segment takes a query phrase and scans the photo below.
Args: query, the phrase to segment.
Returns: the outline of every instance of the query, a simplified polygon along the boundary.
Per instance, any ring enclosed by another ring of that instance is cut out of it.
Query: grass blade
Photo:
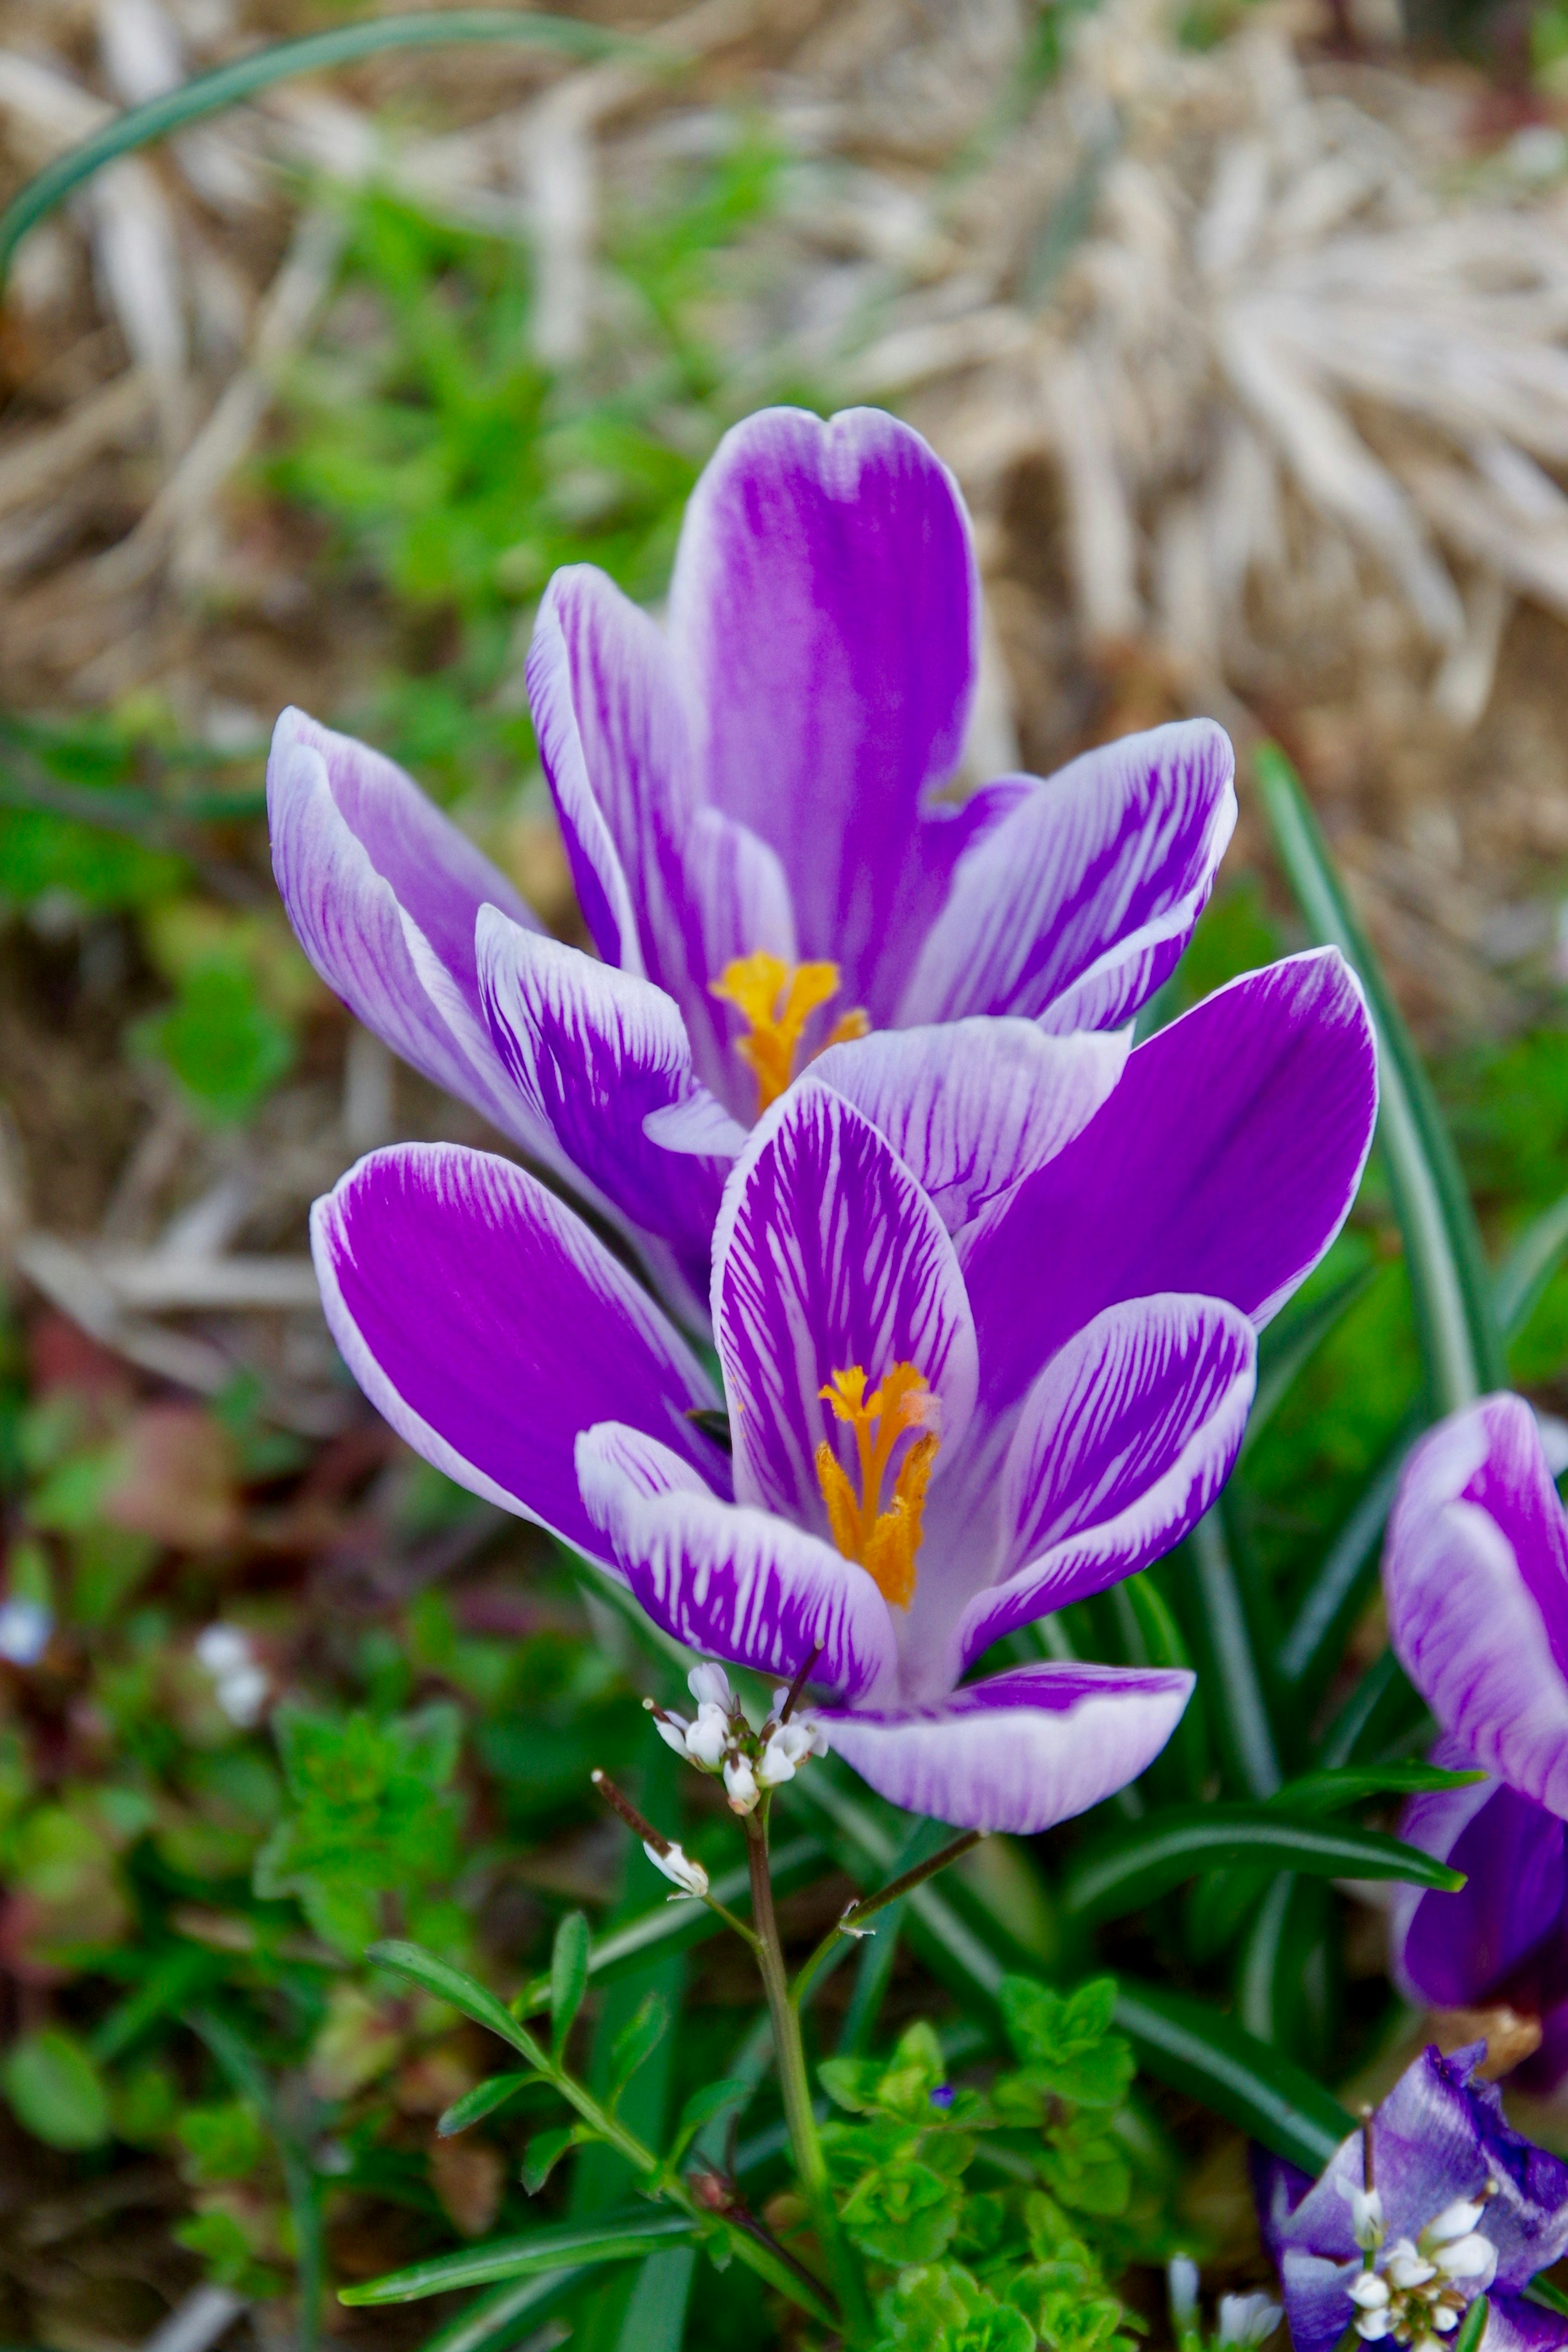
[[[1491,1281],[1458,1165],[1425,1070],[1373,954],[1334,870],[1326,843],[1289,762],[1277,746],[1264,744],[1255,752],[1255,772],[1274,845],[1308,924],[1318,940],[1339,947],[1361,978],[1377,1034],[1380,1088],[1378,1134],[1398,1215],[1432,1403],[1441,1416],[1508,1382],[1502,1348],[1493,1311]]]
[[[1375,1276],[1375,1267],[1369,1265],[1354,1271],[1324,1296],[1301,1306],[1293,1301],[1263,1334],[1259,1345],[1257,1391],[1243,1438],[1239,1459],[1245,1460],[1317,1348],[1363,1295]]]
[[[594,2264],[641,2258],[672,2242],[684,2242],[696,2234],[699,2225],[686,2214],[660,2214],[645,2208],[581,2224],[567,2223],[441,2256],[340,2292],[339,2301],[353,2307],[405,2302],[460,2288]]]
[[[1276,1654],[1277,1672],[1289,1685],[1310,1685],[1335,1662],[1347,1620],[1356,1607],[1364,1570],[1373,1558],[1390,1513],[1406,1457],[1423,1424],[1417,1414],[1404,1423],[1390,1451],[1328,1548]]]
[[[1307,1813],[1294,1818],[1276,1806],[1218,1804],[1169,1808],[1093,1850],[1073,1864],[1062,1885],[1063,1908],[1086,1922],[1125,1916],[1194,1876],[1220,1868],[1259,1866],[1321,1876],[1391,1879],[1454,1892],[1463,1884],[1463,1875],[1384,1832],[1330,1822]]]
[[[472,2302],[458,2317],[425,2341],[419,2352],[502,2352],[522,2332],[532,2333],[539,2323],[570,2291],[583,2273],[573,2268],[505,2283]]]
[[[1114,2015],[1114,2025],[1132,2042],[1141,2064],[1152,2075],[1196,2097],[1278,2155],[1315,2175],[1355,2126],[1355,2120],[1315,2079],[1221,2014],[1187,1997],[1121,1979]]]
[[[1237,1575],[1218,1505],[1200,1521],[1187,1540],[1188,1555],[1213,1671],[1209,1693],[1215,1728],[1236,1778],[1254,1797],[1268,1798],[1279,1787],[1282,1776],[1272,1727]]]
[[[1493,1287],[1493,1313],[1505,1340],[1511,1341],[1521,1333],[1568,1247],[1568,1196],[1567,1192],[1534,1219],[1516,1240],[1497,1274]]]

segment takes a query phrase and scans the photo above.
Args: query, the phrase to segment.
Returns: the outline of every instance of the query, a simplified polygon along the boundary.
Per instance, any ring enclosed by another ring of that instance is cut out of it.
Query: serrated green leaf
[[[369,1946],[365,1958],[373,1965],[404,1976],[503,2039],[536,2065],[542,2063],[542,2053],[498,1997],[469,1974],[415,1944],[401,1939],[386,1939]]]
[[[687,2240],[699,2234],[697,2223],[684,2214],[656,2212],[645,2207],[580,2224],[567,2223],[437,2258],[340,2292],[339,2301],[353,2307],[405,2302],[461,2288],[565,2268],[641,2258],[662,2245]]]
[[[1220,1867],[1250,1864],[1317,1875],[1392,1879],[1456,1892],[1463,1875],[1384,1832],[1331,1824],[1308,1815],[1293,1818],[1271,1805],[1219,1804],[1167,1808],[1093,1849],[1076,1863],[1065,1880],[1061,1899],[1067,1912],[1089,1921],[1126,1916],[1193,1876]]]
[[[668,2028],[670,2020],[669,2004],[659,1990],[650,1989],[616,2035],[610,2049],[610,2103],[613,2108],[629,2080],[652,2053]]]
[[[1356,2128],[1354,2118],[1310,2074],[1257,2040],[1224,2015],[1188,1997],[1123,1979],[1120,1985],[1114,2023],[1131,2041],[1142,2067],[1159,2079],[1194,2096],[1279,2156],[1314,2175],[1321,2170],[1345,2137]]]
[[[436,2127],[439,2137],[454,2137],[499,2109],[519,2092],[540,2079],[535,2074],[521,2072],[496,2075],[486,2079],[447,2108],[439,2117]]]
[[[551,1986],[552,2049],[557,2062],[562,2058],[572,2026],[584,1999],[587,1984],[590,1939],[587,1919],[581,1911],[574,1911],[563,1917],[556,1931],[552,1950]]]
[[[528,2142],[521,2171],[522,2185],[530,2195],[536,2195],[542,2189],[554,2167],[577,2141],[576,2128],[568,2125],[537,2135]]]

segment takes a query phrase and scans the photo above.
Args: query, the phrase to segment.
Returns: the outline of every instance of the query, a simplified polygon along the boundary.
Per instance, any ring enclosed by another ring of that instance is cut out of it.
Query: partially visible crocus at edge
[[[1522,2087],[1550,2092],[1568,2075],[1568,1526],[1531,1407],[1518,1396],[1498,1393],[1446,1420],[1412,1452],[1391,1517],[1383,1569],[1392,1643],[1445,1733],[1431,1759],[1452,1769],[1481,1769],[1484,1780],[1412,1800],[1400,1823],[1400,1835],[1468,1874],[1459,1894],[1397,1888],[1392,1910],[1392,1971],[1406,1996],[1438,2009],[1508,2008],[1540,2025],[1541,2043],[1513,2073]]]
[[[1452,2342],[1477,2294],[1489,2296],[1485,2352],[1550,2352],[1568,2343],[1568,2318],[1524,2298],[1530,2282],[1568,2251],[1568,2164],[1522,2137],[1505,2120],[1497,2086],[1476,2079],[1486,2046],[1479,2042],[1445,2057],[1430,2046],[1409,2066],[1362,2129],[1348,2135],[1316,2183],[1293,2166],[1254,2151],[1255,2179],[1263,2238],[1279,2269],[1294,2352],[1331,2352],[1351,2326],[1364,2343],[1388,2342],[1426,2352]]]
[[[1167,726],[1089,753],[1049,780],[1008,775],[959,803],[942,793],[960,761],[978,673],[979,586],[969,521],[954,480],[916,432],[878,410],[849,410],[826,424],[801,410],[769,409],[732,429],[702,474],[688,508],[662,627],[591,565],[558,572],[543,596],[527,669],[535,729],[595,958],[548,939],[512,887],[392,762],[293,710],[279,719],[268,774],[275,873],[292,922],[315,967],[357,1015],[426,1074],[474,1106],[642,1240],[650,1270],[701,1294],[723,1176],[753,1121],[825,1045],[864,1034],[1005,1014],[1057,1034],[1105,1032],[1100,1091],[1114,1082],[1131,1018],[1173,970],[1209,891],[1236,816],[1231,745],[1210,720]]]
[[[579,1219],[513,1163],[446,1145],[373,1153],[315,1207],[312,1239],[329,1325],[364,1392],[416,1452],[488,1499],[541,1521],[623,1580],[657,1624],[695,1650],[806,1688],[802,1751],[754,1764],[717,1678],[693,1684],[703,1706],[681,1739],[745,1811],[767,1770],[826,1744],[894,1803],[967,1827],[1033,1832],[1099,1801],[1146,1769],[1182,1715],[1191,1675],[1088,1664],[1027,1664],[967,1681],[994,1643],[1068,1602],[1105,1589],[1168,1550],[1212,1503],[1234,1462],[1255,1386],[1256,1333],[1330,1245],[1352,1201],[1376,1117],[1375,1053],[1360,987],[1334,950],[1295,958],[1230,984],[1130,1054],[1120,1083],[1097,1108],[1072,1066],[1097,1041],[1041,1038],[1022,1055],[1006,1022],[913,1032],[837,1047],[773,1103],[751,1133],[726,1189],[712,1250],[711,1307],[721,1391],[670,1321]]]

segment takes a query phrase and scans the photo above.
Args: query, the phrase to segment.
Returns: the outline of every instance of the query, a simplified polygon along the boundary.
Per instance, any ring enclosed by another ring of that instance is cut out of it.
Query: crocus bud
[[[695,1899],[707,1896],[710,1884],[708,1873],[700,1864],[687,1856],[679,1843],[670,1843],[662,1851],[645,1840],[644,1851],[654,1865],[674,1884],[682,1895]]]

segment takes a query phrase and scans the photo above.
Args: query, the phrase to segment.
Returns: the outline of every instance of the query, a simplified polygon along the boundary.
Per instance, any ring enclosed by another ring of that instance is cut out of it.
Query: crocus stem
[[[773,2032],[775,2058],[795,2167],[813,2214],[850,2343],[865,2341],[869,2335],[870,2315],[863,2280],[840,2226],[812,2103],[798,2011],[792,2001],[773,1898],[765,1819],[759,1811],[745,1817],[757,1956]]]

